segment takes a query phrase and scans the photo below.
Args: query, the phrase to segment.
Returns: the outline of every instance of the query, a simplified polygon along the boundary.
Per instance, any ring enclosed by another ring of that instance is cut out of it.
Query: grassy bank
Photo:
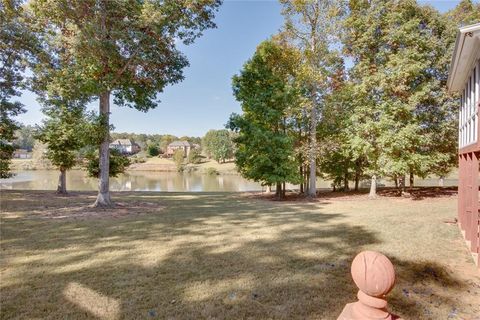
[[[132,171],[145,171],[168,172],[177,172],[177,168],[173,160],[168,158],[150,157],[152,158],[142,158],[146,162],[136,162],[134,156],[132,159],[132,163],[127,170]],[[206,173],[211,168],[215,169],[220,174],[236,174],[238,173],[233,162],[219,163],[213,160],[206,159],[198,164],[186,164],[186,171],[195,171],[201,173]],[[12,159],[11,169],[15,171],[32,170],[57,170],[47,160],[24,159]],[[81,167],[76,168],[81,170]]]
[[[164,158],[153,157],[151,158],[146,158],[146,161],[141,163],[133,163],[127,170],[134,171],[147,171],[170,172],[177,172],[177,168],[173,160]],[[211,168],[215,169],[219,174],[236,174],[238,173],[233,162],[224,163],[220,163],[220,164],[213,160],[207,159],[198,164],[187,164],[184,170],[191,171],[196,171],[200,173],[205,173]]]
[[[456,226],[442,222],[455,216],[456,200],[454,196],[427,198],[420,200],[383,197],[370,202],[364,195],[331,198],[326,194],[317,202],[296,201],[280,202],[247,194],[203,193],[114,193],[118,208],[99,212],[89,207],[95,198],[95,193],[76,193],[66,198],[45,192],[2,191],[0,271],[1,281],[1,318],[6,319],[83,319],[95,317],[102,319],[335,319],[346,303],[356,300],[356,289],[349,274],[349,265],[356,253],[364,249],[377,250],[391,257],[399,279],[389,299],[391,309],[407,319],[471,319],[479,314],[480,279]]]

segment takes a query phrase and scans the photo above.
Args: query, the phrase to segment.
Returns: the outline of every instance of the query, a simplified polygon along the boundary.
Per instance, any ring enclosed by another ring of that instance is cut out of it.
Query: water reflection
[[[131,171],[110,180],[110,189],[113,191],[186,191],[195,192],[208,191],[212,192],[219,191],[258,191],[263,189],[259,184],[245,179],[237,175],[218,176],[195,173],[151,172]],[[58,172],[49,170],[38,170],[34,171],[25,171],[17,172],[14,178],[0,180],[0,188],[5,189],[46,190],[56,190],[58,178]],[[81,191],[97,190],[99,180],[87,177],[84,171],[76,170],[72,170],[67,173],[67,189]]]
[[[238,175],[207,175],[196,173],[186,173],[139,171],[130,171],[116,178],[111,178],[110,183],[111,191],[173,191],[177,192],[188,191],[192,192],[243,191],[258,191],[262,190],[261,185],[255,182],[247,180]],[[17,172],[14,178],[0,180],[0,189],[49,190],[56,190],[58,178],[58,172],[50,170],[38,170],[34,171],[25,171]],[[67,173],[67,190],[90,191],[98,189],[98,180],[96,179],[87,177],[84,171],[76,170],[72,170]],[[434,186],[438,185],[438,179],[428,179],[422,180],[416,179],[416,186]],[[318,180],[318,188],[330,188],[330,181]],[[457,179],[445,179],[445,186],[453,186],[457,184]],[[383,185],[390,186],[393,184],[388,181],[380,181]],[[287,189],[297,189],[296,185],[287,185]],[[368,187],[368,183],[363,182],[361,187]]]

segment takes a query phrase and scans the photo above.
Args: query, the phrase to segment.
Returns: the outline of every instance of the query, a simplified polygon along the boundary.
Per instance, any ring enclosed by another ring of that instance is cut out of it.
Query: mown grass
[[[166,158],[152,157],[146,159],[146,162],[142,163],[136,163],[131,165],[127,170],[140,171],[162,171],[177,172],[177,168],[172,158]],[[213,168],[221,174],[238,174],[234,162],[218,163],[214,160],[204,158],[200,163],[196,164],[186,164],[186,170],[197,171],[200,173],[206,173],[209,168]]]
[[[114,210],[96,211],[86,206],[94,201],[95,193],[77,193],[64,197],[41,191],[1,191],[0,299],[2,319],[330,319],[336,319],[345,304],[356,300],[356,289],[349,274],[349,265],[355,254],[366,249],[379,251],[390,257],[396,268],[398,282],[389,297],[390,309],[407,319],[475,319],[480,313],[480,279],[457,227],[442,221],[455,217],[456,197],[429,198],[418,200],[383,197],[369,202],[364,196],[329,198],[327,194],[317,202],[298,201],[282,202],[258,198],[249,194],[213,193],[114,193],[114,199],[121,205]]]

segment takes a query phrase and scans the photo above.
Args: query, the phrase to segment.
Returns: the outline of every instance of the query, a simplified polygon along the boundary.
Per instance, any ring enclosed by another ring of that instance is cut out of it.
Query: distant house
[[[168,156],[172,156],[175,152],[177,150],[183,150],[185,156],[188,156],[191,150],[200,148],[198,147],[200,146],[196,144],[192,144],[187,141],[174,141],[167,146],[166,155]]]
[[[110,149],[114,149],[118,151],[123,154],[134,154],[139,152],[141,148],[140,147],[140,146],[131,140],[129,139],[116,139],[116,140],[110,143],[109,147]]]
[[[25,149],[16,149],[13,154],[13,158],[20,159],[31,159],[32,157],[32,153]]]

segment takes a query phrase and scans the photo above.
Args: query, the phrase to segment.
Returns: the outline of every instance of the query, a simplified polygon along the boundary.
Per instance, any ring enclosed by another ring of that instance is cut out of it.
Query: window
[[[459,147],[462,148],[478,141],[478,106],[480,91],[480,60],[478,60],[470,74],[466,83],[460,99],[459,128]]]

